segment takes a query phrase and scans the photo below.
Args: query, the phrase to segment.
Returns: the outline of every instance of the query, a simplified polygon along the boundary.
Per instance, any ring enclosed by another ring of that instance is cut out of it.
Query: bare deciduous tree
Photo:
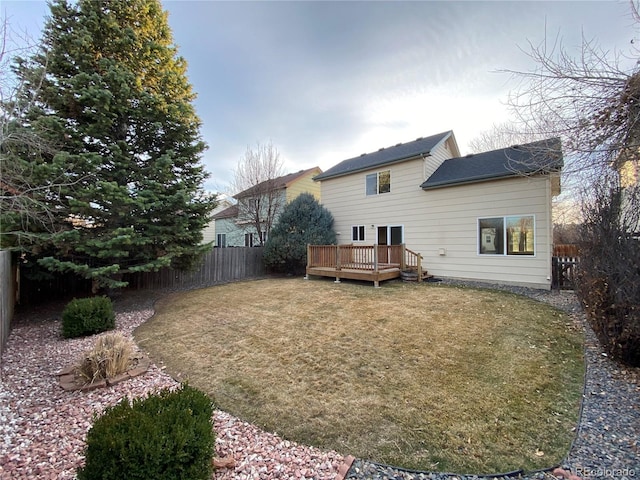
[[[518,130],[516,124],[509,122],[505,122],[500,124],[495,124],[489,129],[482,132],[468,143],[472,153],[478,153],[505,148],[515,145],[521,145],[545,139],[541,135],[535,132],[530,132]]]
[[[514,116],[514,130],[533,133],[545,138],[558,137],[562,139],[565,162],[565,178],[570,178],[576,187],[573,195],[580,201],[583,222],[579,230],[579,241],[582,259],[579,270],[577,293],[587,312],[590,323],[604,347],[615,357],[633,365],[640,365],[640,311],[638,307],[638,286],[640,282],[639,250],[640,204],[638,177],[640,154],[640,71],[639,52],[633,42],[628,56],[602,49],[596,41],[583,39],[581,51],[575,58],[557,41],[530,46],[529,56],[534,60],[536,68],[528,72],[508,71],[521,82],[508,101]],[[631,11],[636,24],[640,25],[638,4],[631,2]]]
[[[55,149],[47,142],[30,131],[19,128],[15,120],[21,118],[30,107],[34,99],[24,97],[23,83],[11,74],[12,70],[11,65],[15,57],[32,52],[36,47],[34,42],[25,34],[14,32],[6,18],[0,26],[0,219],[0,244],[4,247],[20,247],[30,244],[33,237],[38,235],[38,231],[48,234],[55,233],[54,210],[55,189],[67,181],[50,168],[47,172],[35,172],[33,163],[23,161],[25,155],[53,154]],[[41,82],[44,77],[44,73],[37,81]]]
[[[575,57],[569,54],[557,38],[552,44],[545,42],[537,46],[530,44],[529,56],[534,60],[536,67],[533,71],[506,71],[519,80],[519,84],[507,101],[514,116],[513,129],[520,132],[531,132],[541,137],[561,137],[567,160],[566,171],[589,182],[622,159],[637,161],[640,136],[640,67],[632,58],[637,58],[639,53],[634,46],[629,57],[605,51],[595,41],[583,39],[580,54]]]
[[[263,246],[278,214],[285,204],[281,186],[277,183],[278,178],[283,176],[283,162],[277,148],[270,142],[263,145],[258,143],[255,149],[248,148],[234,171],[234,177],[231,187],[237,193],[233,196],[238,200],[238,223],[244,226],[247,233],[251,235],[255,232],[259,244]]]

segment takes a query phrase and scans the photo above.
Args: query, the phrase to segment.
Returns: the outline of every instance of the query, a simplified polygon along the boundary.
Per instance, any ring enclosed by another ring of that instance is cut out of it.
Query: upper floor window
[[[375,195],[390,192],[390,170],[386,170],[366,175],[366,195]]]
[[[479,253],[489,255],[535,255],[534,240],[534,215],[522,215],[520,216],[514,216],[487,218],[482,218],[478,220]]]

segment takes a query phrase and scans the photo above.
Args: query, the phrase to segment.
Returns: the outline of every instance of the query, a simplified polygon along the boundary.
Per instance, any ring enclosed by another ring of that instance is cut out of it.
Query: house
[[[312,179],[323,172],[319,167],[314,167],[262,182],[233,196],[238,204],[229,207],[214,215],[216,238],[215,247],[257,246],[265,242],[270,229],[275,223],[283,207],[302,193],[310,193],[320,201],[320,185]],[[260,229],[256,228],[259,223]]]
[[[235,205],[235,202],[231,201],[225,194],[220,194],[218,197],[218,203],[215,209],[211,213],[211,220],[205,227],[202,232],[203,238],[201,244],[212,243],[213,246],[217,245],[216,240],[216,234],[215,225],[216,223],[214,219],[215,215]]]
[[[333,214],[339,244],[368,245],[387,245],[404,244],[409,249],[422,255],[424,266],[433,276],[519,285],[547,289],[551,287],[552,251],[552,224],[551,205],[552,197],[560,193],[560,170],[563,164],[560,141],[555,139],[462,157],[452,130],[344,160],[315,178],[321,185],[322,204]]]

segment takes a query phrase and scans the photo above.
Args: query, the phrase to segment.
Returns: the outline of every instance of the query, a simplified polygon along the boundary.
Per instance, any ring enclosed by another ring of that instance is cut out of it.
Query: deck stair
[[[401,278],[406,281],[424,281],[434,277],[424,267],[423,269],[422,262],[423,258],[421,254],[405,248],[406,265],[402,272],[408,273],[408,275],[403,275],[401,272]]]

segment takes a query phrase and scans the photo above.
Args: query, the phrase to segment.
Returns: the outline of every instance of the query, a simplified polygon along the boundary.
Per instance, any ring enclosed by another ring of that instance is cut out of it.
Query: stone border
[[[137,354],[132,357],[133,367],[123,373],[111,378],[103,379],[89,383],[83,382],[75,373],[76,369],[76,365],[70,365],[55,374],[58,378],[59,385],[66,391],[81,391],[86,392],[101,388],[105,388],[122,382],[146,373],[151,363],[148,357],[141,354]]]

